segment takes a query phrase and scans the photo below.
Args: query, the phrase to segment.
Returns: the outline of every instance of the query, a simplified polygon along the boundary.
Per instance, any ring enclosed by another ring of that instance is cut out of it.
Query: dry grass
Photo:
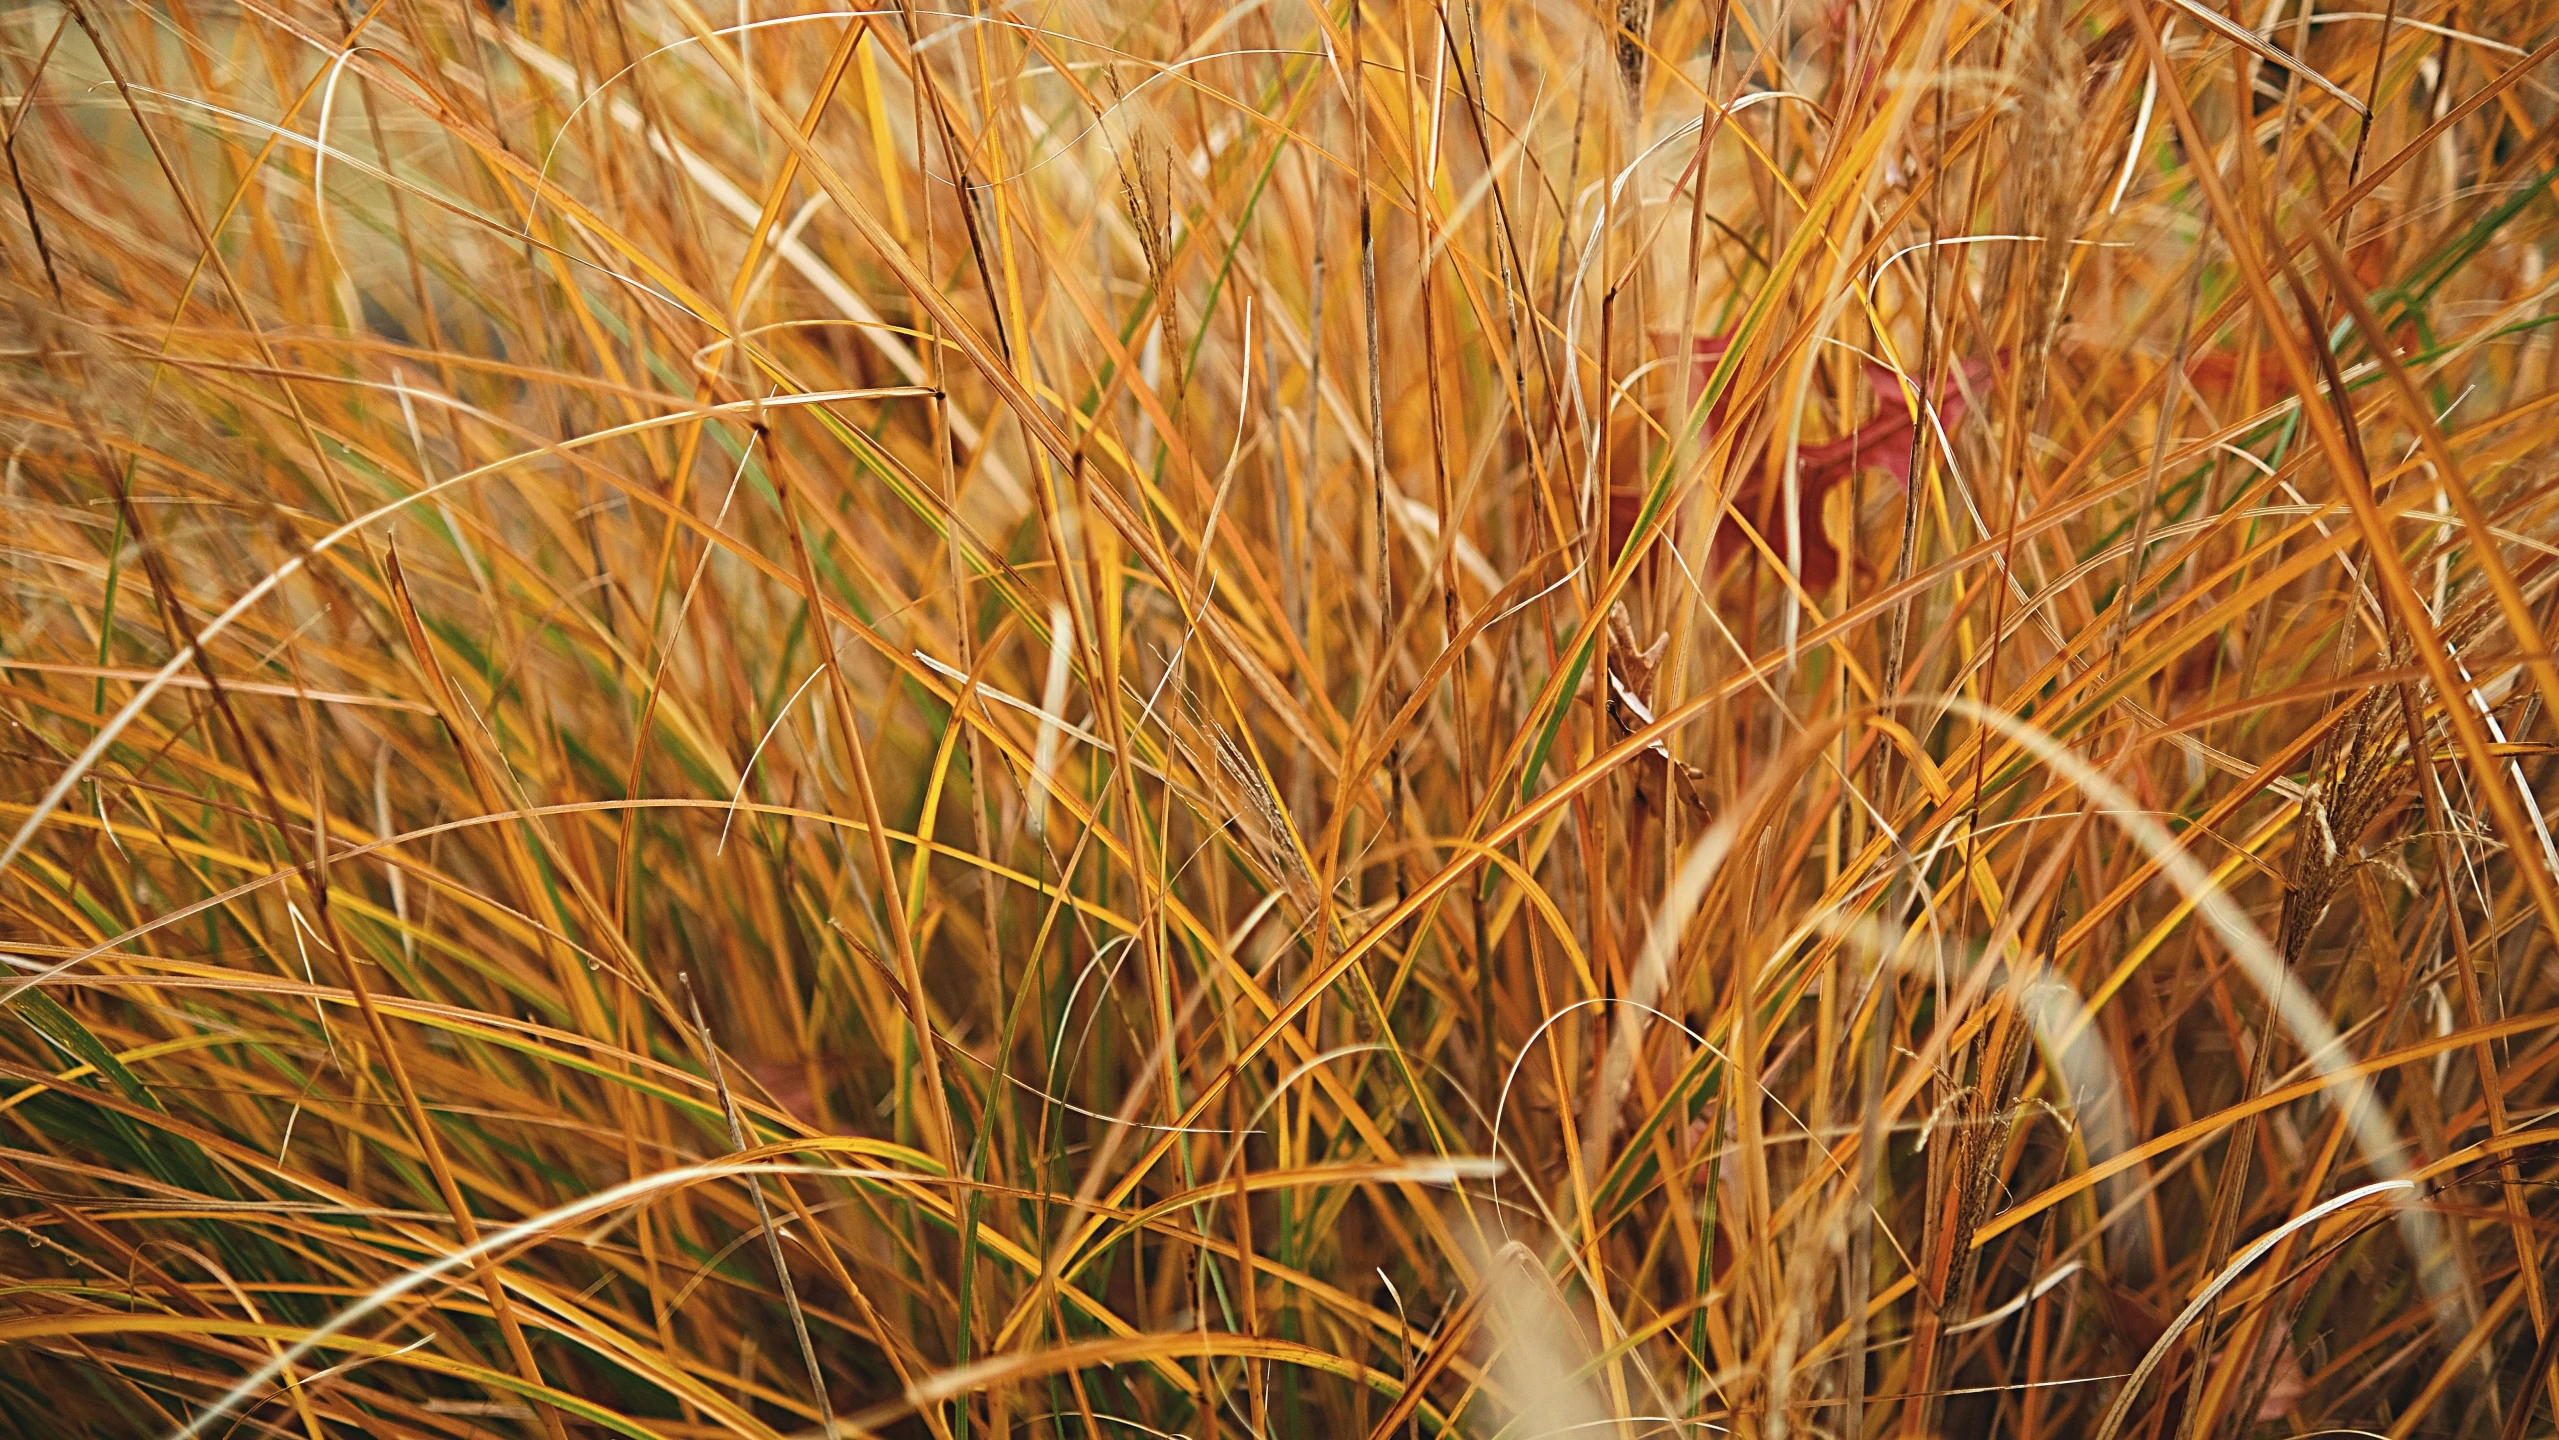
[[[667,0],[37,1],[0,17],[4,708],[0,1019],[0,1431],[41,1436],[1394,1436],[2550,1435],[2559,1011],[2552,337],[2559,7],[1924,0],[827,9]]]

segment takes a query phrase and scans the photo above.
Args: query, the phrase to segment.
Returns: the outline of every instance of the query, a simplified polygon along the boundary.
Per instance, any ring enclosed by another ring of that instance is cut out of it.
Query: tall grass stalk
[[[2536,1436],[2559,1424],[2559,1122],[2559,706],[2554,237],[2559,235],[2559,7],[2158,0],[1423,0],[986,8],[661,0],[39,0],[0,16],[0,777],[0,1433],[44,1437],[1618,1437]]]

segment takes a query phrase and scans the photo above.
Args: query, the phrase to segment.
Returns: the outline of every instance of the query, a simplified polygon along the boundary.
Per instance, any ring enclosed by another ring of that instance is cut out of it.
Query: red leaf
[[[2309,1391],[2309,1382],[2288,1333],[2280,1328],[2270,1326],[2259,1348],[2257,1363],[2261,1371],[2271,1366],[2272,1374],[2255,1417],[2258,1421],[2278,1420],[2289,1416]]]
[[[1904,491],[1910,486],[1914,425],[1900,377],[1886,367],[1870,360],[1862,367],[1879,406],[1876,415],[1844,437],[1798,448],[1796,463],[1796,517],[1801,549],[1799,578],[1808,590],[1826,586],[1837,576],[1838,556],[1820,521],[1829,492],[1866,468],[1883,470]],[[1767,502],[1767,466],[1764,451],[1749,460],[1711,547],[1719,561],[1728,560],[1748,547],[1733,514],[1749,519],[1782,557],[1786,546],[1784,521]],[[1622,547],[1633,529],[1645,495],[1640,489],[1620,485],[1611,487],[1609,501],[1612,548]],[[1732,342],[1728,334],[1694,338],[1689,395],[1693,401]],[[1951,376],[1941,386],[1936,406],[1939,421],[1950,433],[1965,411],[1966,398]],[[1701,433],[1701,443],[1710,443],[1728,420],[1733,395],[1729,389],[1710,406]],[[1988,376],[1988,363],[1976,360],[1965,364],[1966,383],[1977,386]]]

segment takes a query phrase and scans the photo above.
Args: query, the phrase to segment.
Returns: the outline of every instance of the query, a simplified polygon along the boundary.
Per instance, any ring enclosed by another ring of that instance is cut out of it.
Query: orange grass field
[[[32,0],[0,14],[0,712],[0,1436],[252,1437],[1759,1437],[2551,1437],[2559,1395],[2559,330],[2559,0],[1269,0],[835,9],[804,0]]]

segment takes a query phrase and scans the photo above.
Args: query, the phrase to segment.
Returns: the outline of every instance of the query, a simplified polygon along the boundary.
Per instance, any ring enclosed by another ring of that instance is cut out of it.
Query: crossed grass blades
[[[959,7],[622,0],[42,0],[1,14],[0,675],[0,1431],[45,1436],[1934,1436],[2549,1435],[2559,1036],[2553,345],[2559,9],[2428,0],[1614,1]]]

